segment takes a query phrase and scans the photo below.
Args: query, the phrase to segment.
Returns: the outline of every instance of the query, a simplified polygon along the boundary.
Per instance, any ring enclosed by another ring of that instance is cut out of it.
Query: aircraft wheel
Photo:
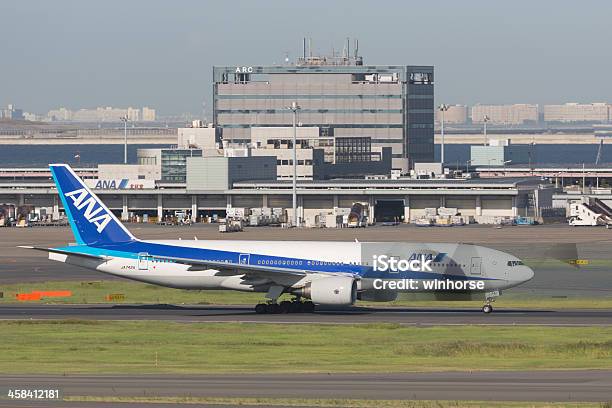
[[[288,301],[283,301],[279,303],[280,313],[286,314],[292,312],[292,308],[293,308],[292,302]]]
[[[482,311],[486,314],[488,314],[492,312],[493,311],[493,307],[489,304],[487,304],[483,306]]]
[[[315,310],[315,304],[311,301],[307,301],[302,304],[302,308],[303,312],[308,313],[313,313]]]
[[[260,303],[255,306],[255,312],[258,314],[264,314],[268,311],[267,310],[266,304]]]
[[[281,312],[280,306],[276,303],[271,303],[266,305],[266,309],[267,313],[272,314],[277,314]]]

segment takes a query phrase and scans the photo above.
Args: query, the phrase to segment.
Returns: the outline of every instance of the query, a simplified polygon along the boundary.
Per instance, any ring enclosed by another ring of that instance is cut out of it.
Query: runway
[[[454,400],[529,401],[612,401],[612,370],[578,370],[574,371],[507,371],[376,374],[240,374],[218,375],[133,375],[104,376],[86,375],[0,375],[0,383],[15,387],[34,386],[41,388],[59,388],[65,396],[148,396],[235,397],[339,399],[389,399]]]
[[[0,305],[0,320],[59,319],[118,320],[157,320],[183,322],[235,322],[293,324],[343,324],[388,323],[423,326],[444,325],[531,325],[554,326],[612,326],[612,309],[568,310],[498,309],[487,316],[478,309],[418,308],[375,308],[357,307],[349,309],[323,309],[311,314],[293,314],[261,315],[255,314],[252,307],[240,306],[210,306],[132,305]]]

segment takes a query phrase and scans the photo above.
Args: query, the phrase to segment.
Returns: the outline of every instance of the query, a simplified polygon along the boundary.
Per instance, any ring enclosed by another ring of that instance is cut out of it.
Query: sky
[[[287,52],[292,60],[301,53],[302,37],[311,37],[314,51],[325,53],[342,49],[346,37],[357,38],[365,64],[435,65],[436,103],[456,104],[547,103],[612,101],[612,2],[603,0],[566,1],[562,0],[463,1],[441,0],[398,1],[324,0],[278,1],[274,0],[188,1],[127,0],[69,1],[0,0],[0,105],[12,103],[26,111],[40,113],[62,106],[72,109],[101,106],[151,106],[163,115],[202,112],[203,102],[210,113],[212,93],[212,65],[249,66],[282,63]]]

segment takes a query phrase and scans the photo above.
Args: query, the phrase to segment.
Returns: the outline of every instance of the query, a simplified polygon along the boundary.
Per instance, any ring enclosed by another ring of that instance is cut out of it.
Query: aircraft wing
[[[220,262],[174,257],[162,256],[161,259],[165,259],[191,266],[190,269],[194,271],[206,269],[213,269],[219,271],[218,276],[230,276],[245,275],[245,279],[265,279],[273,283],[284,285],[290,285],[313,273],[305,270],[293,269],[280,267]],[[346,275],[346,273],[320,272],[323,274],[331,276]]]
[[[314,272],[303,270],[271,266],[243,264],[213,261],[165,256],[158,256],[152,255],[154,258],[163,259],[190,266],[189,270],[194,271],[209,269],[218,270],[217,276],[235,276],[244,275],[243,279],[255,282],[259,284],[270,283],[286,286],[290,286]],[[18,246],[21,248],[30,249],[91,259],[106,260],[112,259],[112,256],[97,255],[74,252],[60,249],[28,246]],[[322,274],[331,276],[346,275],[346,273],[320,272]]]

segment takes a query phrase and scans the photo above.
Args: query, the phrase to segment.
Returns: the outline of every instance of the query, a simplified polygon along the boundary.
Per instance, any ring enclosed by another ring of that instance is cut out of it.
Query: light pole
[[[586,192],[586,177],[585,168],[585,164],[583,161],[582,170],[582,195],[584,196]]]
[[[300,107],[294,100],[289,108],[293,113],[293,166],[293,181],[292,190],[293,218],[293,226],[296,227],[298,226],[297,204],[297,152],[296,148],[297,136],[297,113]]]
[[[486,115],[485,114],[483,118],[484,126],[484,145],[486,146],[488,142],[487,133],[487,122],[491,119]]]
[[[124,164],[127,164],[127,125],[128,119],[127,115],[120,117],[120,119],[124,124]]]
[[[445,154],[445,141],[444,126],[445,112],[448,110],[449,106],[445,104],[441,104],[438,108],[441,113],[441,160],[442,168],[444,165],[445,157],[444,152]]]
[[[466,173],[469,173],[469,164],[471,164],[472,160],[467,160],[466,163]]]

